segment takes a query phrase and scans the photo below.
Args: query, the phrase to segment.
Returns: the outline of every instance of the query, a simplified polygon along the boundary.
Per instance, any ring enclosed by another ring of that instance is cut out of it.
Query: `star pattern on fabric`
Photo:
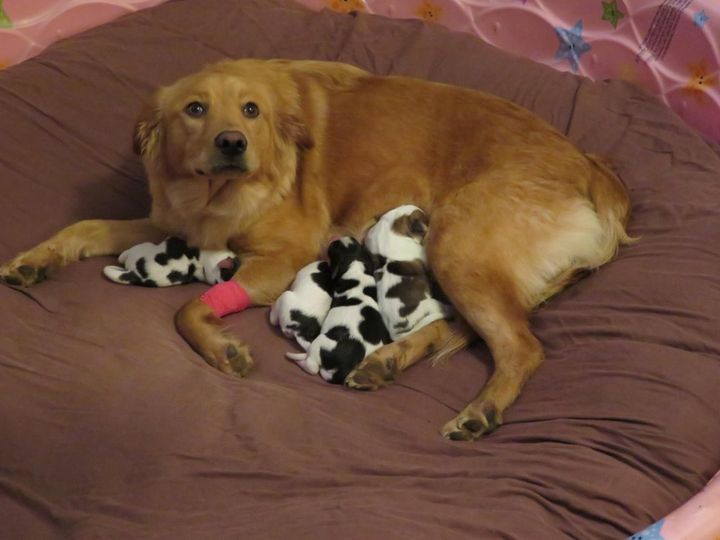
[[[708,89],[715,86],[717,82],[717,77],[709,69],[705,61],[702,60],[689,66],[690,76],[684,89],[685,92],[690,94],[699,101],[703,101],[706,97],[706,93]]]
[[[438,22],[442,14],[442,7],[431,2],[426,0],[424,0],[418,5],[417,13],[420,17],[429,22]]]
[[[367,9],[365,4],[363,0],[330,0],[327,5],[333,10],[338,12],[346,14],[355,11],[366,11]]]
[[[591,50],[591,45],[584,41],[582,36],[583,28],[583,24],[582,20],[578,20],[574,27],[567,29],[560,27],[556,27],[555,31],[560,42],[557,50],[555,54],[555,59],[567,59],[570,63],[573,71],[577,71],[579,66],[580,57],[587,52]]]
[[[0,28],[11,28],[13,25],[11,20],[9,17],[5,12],[3,8],[3,0],[0,0]]]
[[[634,62],[625,62],[620,65],[618,75],[620,79],[637,84],[639,79],[637,69]]]
[[[661,533],[661,529],[664,523],[664,520],[660,520],[644,530],[629,537],[627,540],[664,540],[664,539]]]
[[[620,19],[622,19],[625,15],[620,9],[617,4],[617,0],[612,0],[608,2],[602,1],[603,14],[601,19],[610,22],[614,28],[617,28],[617,25]]]
[[[704,27],[705,23],[709,20],[709,18],[703,9],[693,15],[693,21],[695,25],[696,26],[700,28]]]

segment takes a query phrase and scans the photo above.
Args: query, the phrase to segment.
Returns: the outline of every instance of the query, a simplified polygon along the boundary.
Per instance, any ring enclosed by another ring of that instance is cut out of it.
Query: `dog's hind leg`
[[[476,440],[501,424],[504,411],[515,401],[526,381],[543,361],[542,346],[529,330],[528,313],[533,307],[526,282],[536,278],[532,232],[539,226],[540,219],[528,226],[527,217],[517,217],[523,208],[502,208],[503,202],[496,199],[507,195],[481,185],[469,185],[434,211],[426,243],[429,264],[442,289],[465,320],[485,341],[491,351],[495,366],[494,372],[485,387],[457,416],[442,428],[442,435],[452,440]],[[529,274],[533,279],[520,277]]]
[[[457,416],[443,427],[443,436],[457,440],[477,439],[501,423],[504,411],[515,401],[526,381],[543,361],[542,346],[529,330],[528,315],[533,308],[569,284],[580,270],[596,268],[612,258],[619,244],[628,240],[623,227],[628,211],[621,197],[606,197],[599,204],[596,192],[583,193],[581,186],[564,175],[577,173],[559,170],[551,173],[520,166],[515,170],[508,169],[488,174],[448,195],[433,211],[426,243],[429,264],[442,289],[465,320],[486,342],[494,359],[495,370],[484,389]]]
[[[491,431],[501,424],[503,412],[515,401],[526,381],[539,366],[543,359],[542,346],[529,330],[526,313],[510,286],[495,287],[506,280],[502,276],[490,274],[483,278],[478,277],[478,283],[492,288],[488,291],[464,291],[458,308],[486,342],[491,351],[495,366],[493,374],[484,388],[459,414],[442,428],[443,436],[455,440],[474,440]]]

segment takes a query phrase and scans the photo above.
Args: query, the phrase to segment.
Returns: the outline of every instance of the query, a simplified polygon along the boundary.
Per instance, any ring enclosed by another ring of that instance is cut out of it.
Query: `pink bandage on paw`
[[[217,317],[222,317],[228,314],[242,311],[251,305],[251,301],[249,296],[245,289],[233,280],[213,285],[207,292],[200,296],[200,300],[210,307]]]

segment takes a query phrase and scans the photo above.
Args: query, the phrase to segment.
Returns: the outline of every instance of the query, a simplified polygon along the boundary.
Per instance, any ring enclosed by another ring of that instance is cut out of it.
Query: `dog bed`
[[[135,115],[152,89],[220,58],[256,56],[340,60],[383,74],[411,75],[488,91],[512,100],[543,116],[586,151],[608,155],[631,191],[634,209],[630,232],[641,240],[621,251],[617,259],[556,297],[532,316],[532,328],[545,345],[547,359],[495,432],[476,444],[443,441],[437,429],[472,398],[493,369],[488,351],[481,343],[437,368],[424,363],[409,370],[397,383],[376,393],[358,393],[306,375],[282,358],[288,343],[268,325],[266,308],[227,317],[226,322],[252,346],[258,365],[248,379],[234,379],[207,366],[173,330],[173,312],[205,289],[201,284],[159,290],[119,286],[100,277],[110,258],[92,259],[65,268],[48,281],[28,290],[0,286],[0,522],[6,538],[309,538],[505,539],[622,538],[665,516],[701,489],[720,467],[720,315],[720,154],[655,98],[625,82],[593,82],[504,53],[472,37],[421,22],[311,11],[288,0],[176,0],[129,16],[55,44],[35,58],[0,72],[0,259],[6,260],[79,218],[137,218],[147,214],[149,200],[140,161],[132,154],[130,140]]]

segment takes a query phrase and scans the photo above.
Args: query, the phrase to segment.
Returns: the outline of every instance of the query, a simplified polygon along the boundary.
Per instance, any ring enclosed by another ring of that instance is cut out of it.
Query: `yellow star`
[[[638,74],[634,64],[631,62],[626,62],[621,64],[619,70],[619,78],[626,81],[634,83],[638,82]]]
[[[431,2],[427,0],[424,0],[418,7],[416,13],[422,18],[427,21],[432,22],[438,22],[442,14],[442,7]]]
[[[331,9],[338,12],[345,13],[349,13],[353,11],[365,11],[366,7],[363,0],[331,0],[328,4]]]
[[[691,75],[686,84],[684,91],[690,94],[700,101],[704,100],[706,91],[716,85],[717,80],[716,76],[710,72],[705,61],[703,60],[689,65],[689,68]]]

